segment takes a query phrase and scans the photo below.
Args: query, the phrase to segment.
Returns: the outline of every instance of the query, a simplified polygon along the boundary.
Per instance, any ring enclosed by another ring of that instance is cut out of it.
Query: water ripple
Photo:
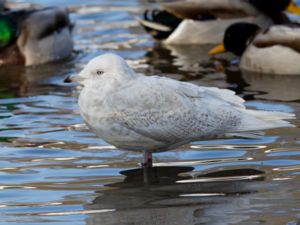
[[[149,75],[156,74],[201,85],[231,88],[243,97],[252,100],[247,102],[247,107],[269,110],[281,110],[287,112],[294,112],[300,118],[299,85],[298,79],[266,77],[238,73],[233,65],[224,73],[224,62],[213,62],[206,53],[211,46],[167,46],[158,44],[146,34],[135,19],[146,8],[159,6],[153,1],[116,1],[102,0],[97,2],[92,0],[83,1],[33,0],[14,0],[8,3],[17,8],[51,5],[68,6],[72,20],[76,21],[74,30],[75,52],[73,58],[67,61],[29,68],[17,67],[0,69],[0,215],[0,224],[44,224],[55,225],[70,224],[105,225],[126,224],[282,224],[294,225],[299,217],[299,201],[300,157],[299,139],[300,125],[299,120],[293,121],[297,128],[270,130],[257,139],[235,138],[194,142],[174,150],[155,154],[154,159],[155,168],[148,170],[140,170],[141,153],[122,151],[98,138],[87,128],[78,112],[77,100],[79,87],[74,84],[69,85],[61,83],[67,75],[78,72],[91,58],[104,52],[114,52],[127,59],[129,63],[137,72]],[[283,88],[279,92],[277,87]]]

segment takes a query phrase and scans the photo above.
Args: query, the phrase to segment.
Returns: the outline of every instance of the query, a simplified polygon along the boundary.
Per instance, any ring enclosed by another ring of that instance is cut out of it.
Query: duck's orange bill
[[[291,2],[288,7],[287,10],[288,12],[293,13],[300,16],[300,7],[297,6],[294,1],[291,1]]]
[[[211,55],[214,55],[222,53],[226,51],[224,44],[220,44],[218,45],[209,51],[210,56]]]

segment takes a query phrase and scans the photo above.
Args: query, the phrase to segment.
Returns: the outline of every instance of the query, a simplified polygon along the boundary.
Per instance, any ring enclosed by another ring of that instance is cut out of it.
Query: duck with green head
[[[255,24],[247,23],[236,23],[227,28],[224,36],[223,43],[217,46],[210,51],[211,55],[219,54],[226,51],[232,52],[236,55],[241,57],[239,67],[244,71],[266,74],[291,75],[300,75],[300,24],[293,23],[282,25],[273,25],[266,29],[261,28]]]
[[[167,44],[215,44],[221,42],[226,28],[232,24],[239,22],[247,22],[254,23],[265,29],[272,24],[284,23],[289,21],[287,17],[283,12],[286,10],[293,13],[300,15],[300,9],[294,4],[293,0],[187,0],[162,4],[162,10],[155,10],[151,11],[147,10],[144,14],[144,18],[139,20],[141,24],[149,34],[150,34],[156,39],[162,41]]]
[[[0,15],[0,66],[7,65],[14,65],[16,64],[30,66],[55,61],[69,57],[72,53],[73,49],[72,33],[72,26],[66,9],[54,7],[50,8],[28,10],[6,11]]]
[[[5,15],[0,15],[0,49],[7,47],[9,44],[17,38],[19,31],[16,24],[9,16]]]

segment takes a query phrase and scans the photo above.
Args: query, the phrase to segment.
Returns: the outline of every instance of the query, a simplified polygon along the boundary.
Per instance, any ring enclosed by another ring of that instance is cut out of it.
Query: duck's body
[[[188,19],[182,21],[178,27],[173,31],[167,39],[163,41],[166,44],[172,44],[176,45],[181,44],[213,44],[220,43],[224,35],[224,31],[226,27],[230,26],[232,24],[239,22],[249,22],[258,24],[263,27],[267,27],[272,24],[272,20],[268,17],[262,14],[256,17],[252,17],[236,18],[221,20],[214,20],[200,21]]]
[[[162,4],[163,11],[154,10],[151,14],[148,10],[144,13],[144,19],[139,21],[151,35],[155,38],[162,41],[167,44],[211,44],[220,43],[224,35],[225,29],[232,24],[239,22],[248,22],[255,23],[264,29],[274,23],[286,22],[288,19],[282,12],[287,7],[291,0],[263,1],[266,3],[262,4],[257,0],[192,0],[186,0],[188,1]],[[270,7],[270,9],[264,6],[267,4],[280,5],[277,7]]]
[[[247,132],[257,130],[293,126],[283,119],[294,118],[292,114],[277,112],[270,112],[251,110],[246,109],[243,104],[244,100],[236,95],[231,91],[208,87],[200,87],[192,84],[155,76],[150,77],[137,74],[132,70],[122,58],[112,54],[106,54],[92,60],[77,77],[70,78],[71,80],[81,82],[84,86],[79,98],[80,112],[86,123],[97,135],[113,145],[125,150],[140,151],[148,153],[168,150],[193,141],[235,135],[248,136]]]
[[[284,25],[273,25],[267,29],[261,29],[254,24],[242,23],[238,23],[229,27],[225,32],[224,43],[225,50],[228,50],[241,57],[240,62],[240,68],[245,71],[267,74],[288,75],[300,75],[300,25],[296,24]]]
[[[44,8],[46,9],[32,10],[9,11],[2,14],[8,17],[16,26],[18,30],[14,38],[10,41],[8,45],[0,49],[0,66],[19,64],[28,66],[41,64],[55,61],[69,57],[72,53],[73,49],[72,33],[71,35],[72,27],[67,10],[62,8]]]
[[[258,33],[254,38],[252,42],[248,46],[243,54],[242,54],[240,62],[240,68],[245,71],[268,74],[285,75],[300,75],[300,27],[290,27],[282,25],[272,25],[267,31]]]

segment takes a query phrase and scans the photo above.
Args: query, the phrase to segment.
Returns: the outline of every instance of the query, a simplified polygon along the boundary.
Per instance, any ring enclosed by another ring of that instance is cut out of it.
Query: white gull
[[[222,137],[236,136],[253,137],[250,132],[280,127],[292,127],[294,126],[284,119],[292,119],[296,116],[290,113],[280,112],[274,112],[245,109],[244,100],[236,95],[233,91],[211,87],[203,87],[163,77],[153,76],[145,76],[135,73],[129,66],[124,59],[114,54],[104,54],[91,60],[78,75],[69,77],[71,81],[79,82],[84,86],[80,94],[79,100],[80,112],[87,125],[101,138],[107,142],[121,149],[144,152],[144,166],[152,166],[152,153],[162,151],[169,150],[196,140],[211,139]]]

